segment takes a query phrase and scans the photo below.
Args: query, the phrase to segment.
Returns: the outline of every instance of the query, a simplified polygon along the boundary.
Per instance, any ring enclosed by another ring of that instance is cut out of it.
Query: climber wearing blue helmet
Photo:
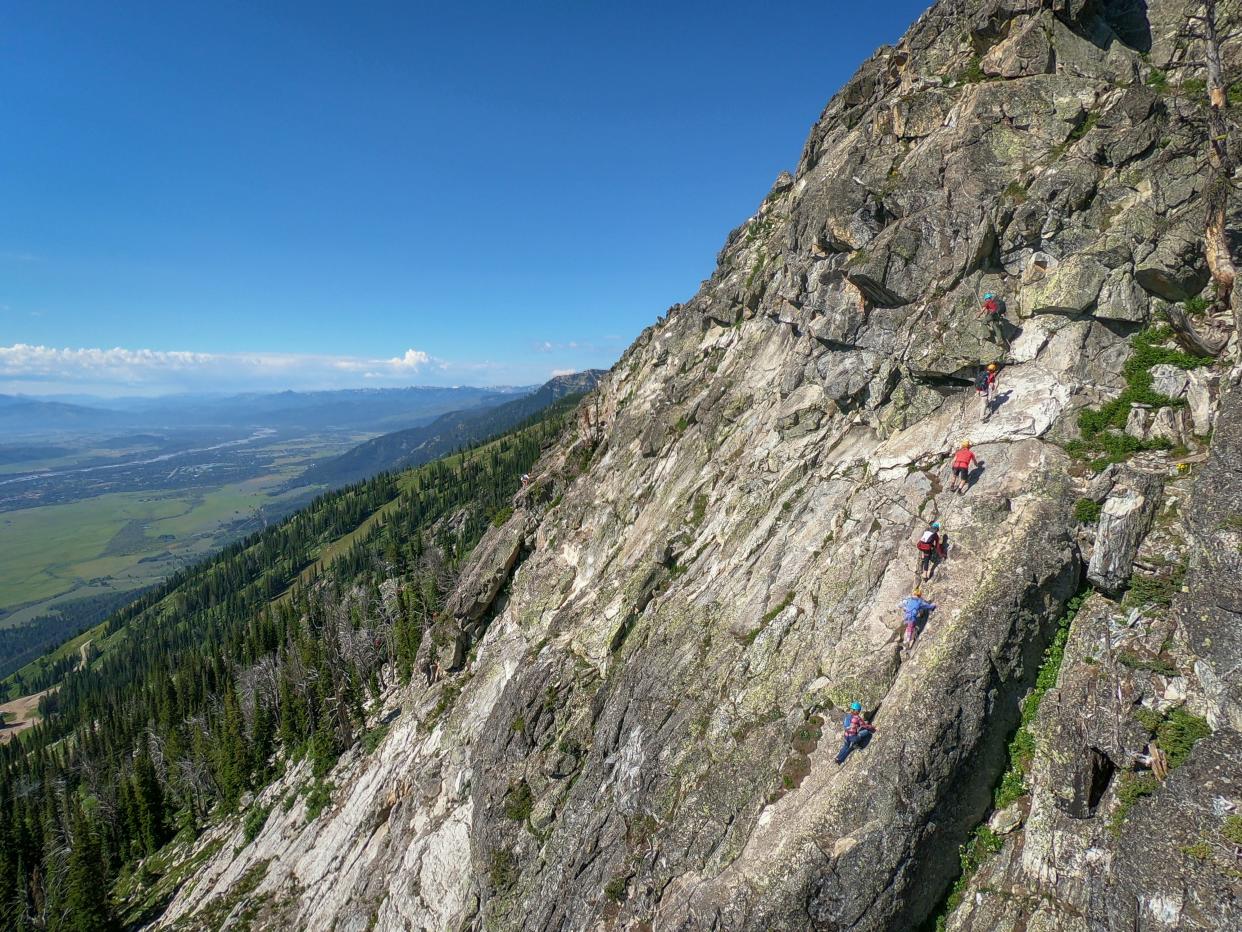
[[[844,719],[844,742],[841,749],[836,758],[838,765],[843,764],[845,760],[853,749],[865,747],[876,730],[875,726],[862,718],[862,704],[856,701],[851,704],[850,709]]]

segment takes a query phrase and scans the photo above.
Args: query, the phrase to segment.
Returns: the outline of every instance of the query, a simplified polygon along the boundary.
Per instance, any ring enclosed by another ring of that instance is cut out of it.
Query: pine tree
[[[255,700],[254,731],[251,747],[251,767],[253,772],[259,775],[261,780],[268,772],[268,762],[273,752],[274,728],[271,715],[266,705],[257,696]]]
[[[71,846],[68,857],[63,894],[63,909],[59,910],[53,928],[58,932],[109,932],[120,928],[108,896],[109,882],[103,868],[98,846],[87,818],[78,811],[74,813],[72,820]]]
[[[222,802],[226,810],[233,811],[249,782],[249,758],[243,732],[242,716],[235,693],[230,686],[225,692],[223,713],[216,730],[215,778],[221,789]]]
[[[155,854],[167,839],[167,822],[163,794],[153,763],[144,745],[134,763],[133,788],[133,801],[141,847],[146,855]]]

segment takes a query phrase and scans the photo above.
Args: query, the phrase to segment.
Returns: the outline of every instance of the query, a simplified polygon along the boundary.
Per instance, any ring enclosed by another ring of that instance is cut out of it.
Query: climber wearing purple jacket
[[[900,604],[905,628],[904,644],[907,649],[912,646],[917,635],[919,627],[926,622],[931,612],[936,609],[936,605],[922,598],[922,588],[915,588],[911,596],[903,600]]]

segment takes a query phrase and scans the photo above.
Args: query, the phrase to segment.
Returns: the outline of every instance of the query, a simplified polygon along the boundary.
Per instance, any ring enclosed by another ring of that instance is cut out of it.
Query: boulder
[[[1174,399],[1185,401],[1188,418],[1188,426],[1195,435],[1204,436],[1212,430],[1213,409],[1220,377],[1215,371],[1206,368],[1187,370],[1161,363],[1150,370],[1153,390]]]
[[[988,826],[995,834],[1004,835],[1013,831],[1021,825],[1023,816],[1020,808],[1016,803],[1001,810],[996,811],[989,820]]]
[[[1219,382],[1219,376],[1216,372],[1206,369],[1197,369],[1187,372],[1188,381],[1185,396],[1194,434],[1203,437],[1213,431]]]
[[[1207,283],[1209,276],[1202,250],[1202,228],[1192,223],[1182,222],[1171,227],[1140,259],[1136,254],[1135,280],[1149,293],[1174,303],[1182,302],[1199,294]]]
[[[1126,434],[1140,440],[1148,440],[1149,432],[1154,416],[1154,410],[1148,405],[1134,404],[1130,410],[1125,428]]]
[[[1147,432],[1147,440],[1155,439],[1166,440],[1175,446],[1185,444],[1189,437],[1190,427],[1189,418],[1185,407],[1179,406],[1165,406],[1156,410]]]
[[[1163,480],[1158,474],[1126,469],[1121,475],[1104,502],[1097,527],[1094,550],[1087,571],[1087,577],[1095,587],[1110,595],[1120,594],[1129,581],[1138,547],[1150,527],[1158,506],[1163,488]]]
[[[986,75],[1010,79],[1048,73],[1053,69],[1054,57],[1047,26],[1042,17],[1034,17],[1009,37],[990,49],[981,62],[980,68]]]
[[[1098,318],[1139,323],[1146,321],[1149,314],[1150,298],[1134,278],[1133,269],[1127,266],[1111,270],[1108,275],[1100,291],[1093,315]]]
[[[1161,364],[1152,367],[1150,371],[1152,389],[1157,392],[1173,399],[1179,399],[1184,398],[1190,381],[1188,371],[1168,364]]]
[[[1076,255],[1068,258],[1055,267],[1049,269],[1037,279],[1023,286],[1019,304],[1021,316],[1028,317],[1043,313],[1084,313],[1094,308],[1110,271],[1100,262],[1090,255]]]
[[[517,511],[502,526],[490,528],[477,546],[474,556],[445,606],[446,614],[463,622],[475,622],[487,612],[516,567],[529,528],[530,516],[524,511]]]

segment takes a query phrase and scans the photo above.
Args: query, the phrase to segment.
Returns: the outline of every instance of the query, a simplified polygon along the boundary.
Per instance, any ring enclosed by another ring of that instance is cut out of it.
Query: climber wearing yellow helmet
[[[999,367],[997,363],[992,362],[979,372],[975,382],[977,394],[982,401],[982,420],[987,420],[990,416],[998,387]]]
[[[922,598],[922,587],[916,587],[910,596],[899,603],[905,630],[903,641],[903,646],[908,649],[912,647],[920,629],[925,625],[931,612],[936,609],[936,605]]]

